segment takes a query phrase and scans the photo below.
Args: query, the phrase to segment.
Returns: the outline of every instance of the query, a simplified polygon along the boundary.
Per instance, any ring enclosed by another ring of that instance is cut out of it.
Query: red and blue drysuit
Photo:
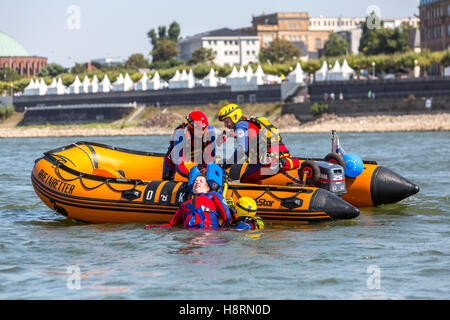
[[[244,117],[235,124],[234,132],[235,132],[236,145],[235,150],[232,156],[226,160],[225,164],[243,164],[247,155],[249,163],[240,180],[242,183],[260,183],[262,179],[264,179],[276,174],[281,171],[287,171],[299,166],[299,160],[291,157],[287,148],[282,142],[269,147],[265,153],[275,155],[269,159],[268,163],[261,163],[262,156],[264,155],[260,153],[258,141],[258,137],[261,129],[258,125]],[[250,152],[250,147],[257,149]]]
[[[231,215],[225,200],[221,194],[215,191],[196,195],[191,199],[183,203],[179,208],[169,223],[162,225],[156,225],[158,227],[173,227],[182,224],[184,228],[193,228],[208,229],[217,228],[228,225],[231,221]],[[146,228],[156,227],[154,225],[148,225]]]
[[[209,125],[201,140],[196,140],[193,134],[187,129],[185,123],[176,128],[173,134],[166,154],[164,159],[163,170],[163,180],[172,180],[176,171],[182,176],[187,178],[189,175],[189,171],[185,165],[185,161],[190,161],[204,167],[206,164],[215,162],[216,138],[215,130],[213,126]],[[186,155],[184,153],[184,148],[185,144],[190,144],[190,154]]]

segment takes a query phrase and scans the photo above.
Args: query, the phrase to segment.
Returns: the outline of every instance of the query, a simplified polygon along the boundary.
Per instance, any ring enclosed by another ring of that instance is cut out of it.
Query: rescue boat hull
[[[78,142],[79,143],[46,152],[44,157],[36,160],[31,176],[31,181],[37,195],[50,209],[68,218],[83,221],[97,223],[115,222],[119,223],[130,222],[168,222],[178,208],[188,197],[187,183],[176,177],[176,181],[161,181],[162,155],[122,149],[93,143]],[[336,219],[352,219],[359,215],[359,209],[330,192],[314,187],[308,187],[272,185],[261,185],[230,183],[225,197],[233,197],[235,202],[241,197],[246,196],[255,199],[258,205],[257,215],[267,221],[287,223],[304,223],[326,221]]]

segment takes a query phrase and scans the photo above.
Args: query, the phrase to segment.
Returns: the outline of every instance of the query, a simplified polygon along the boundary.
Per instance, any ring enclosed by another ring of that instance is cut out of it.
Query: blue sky
[[[315,17],[322,15],[326,17],[365,17],[368,6],[375,5],[380,8],[382,17],[407,17],[418,13],[419,0],[318,0],[314,1],[294,0],[228,0],[224,1],[204,0],[129,0],[125,1],[87,0],[0,0],[0,30],[16,39],[32,54],[48,57],[49,62],[55,62],[68,67],[77,62],[86,62],[91,59],[109,57],[124,59],[133,53],[148,54],[152,48],[146,35],[147,31],[160,25],[168,25],[174,20],[180,24],[182,37],[223,27],[236,28],[250,26],[252,16],[277,12],[309,12],[310,16]]]

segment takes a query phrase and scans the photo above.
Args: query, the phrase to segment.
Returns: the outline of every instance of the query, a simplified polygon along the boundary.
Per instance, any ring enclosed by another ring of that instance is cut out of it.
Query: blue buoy
[[[360,175],[364,169],[364,165],[362,160],[358,155],[350,153],[347,153],[343,155],[343,156],[345,163],[345,167],[344,171],[345,175],[349,177],[354,178]]]

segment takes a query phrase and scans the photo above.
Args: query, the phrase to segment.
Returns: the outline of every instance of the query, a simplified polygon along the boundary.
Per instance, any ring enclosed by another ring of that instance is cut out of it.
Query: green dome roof
[[[31,54],[19,43],[11,37],[7,35],[4,33],[0,32],[0,57],[18,57],[31,56]]]

